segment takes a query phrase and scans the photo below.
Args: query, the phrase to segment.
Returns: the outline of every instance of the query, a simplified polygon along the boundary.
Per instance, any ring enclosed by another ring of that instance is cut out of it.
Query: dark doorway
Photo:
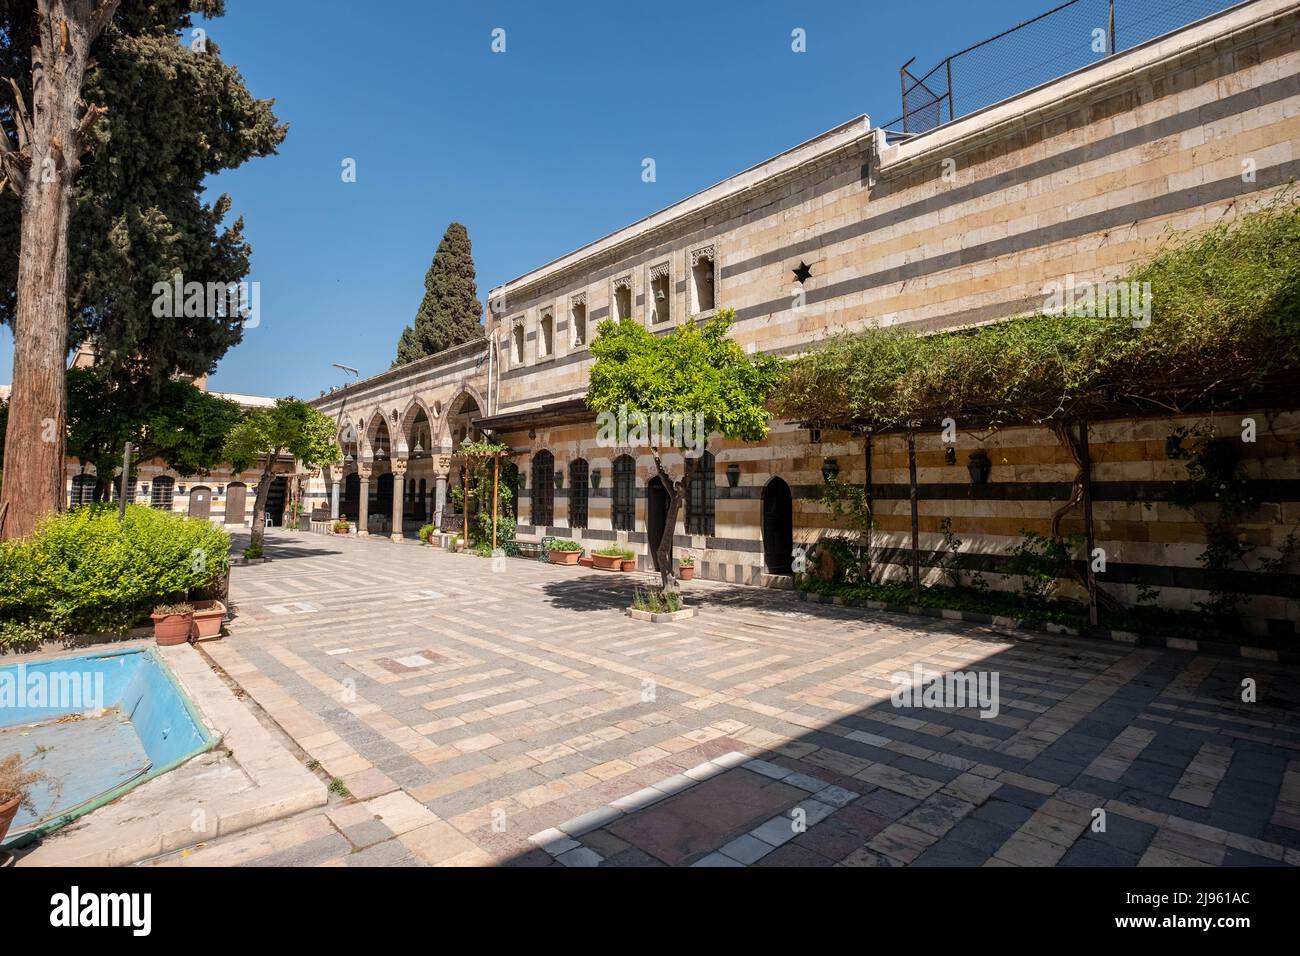
[[[394,475],[389,471],[378,476],[377,485],[376,500],[371,513],[391,519],[393,511],[394,481]]]
[[[282,526],[284,522],[284,514],[287,497],[287,478],[282,475],[274,478],[270,484],[266,504],[266,514],[269,519],[269,523],[276,526]]]
[[[647,529],[648,545],[655,570],[661,572],[658,555],[658,549],[664,535],[672,532],[666,526],[667,514],[670,496],[660,477],[656,476],[647,485]],[[668,561],[671,562],[672,549],[670,545]]]
[[[778,477],[772,479],[764,489],[762,497],[762,534],[767,572],[773,574],[790,574],[792,566],[793,534],[792,496],[788,484]]]
[[[345,476],[339,510],[340,518],[345,518],[351,521],[356,521],[359,516],[360,490],[360,481],[359,474],[354,471]]]
[[[226,489],[226,501],[224,523],[229,524],[243,524],[246,519],[246,509],[247,487],[244,483],[237,482],[229,484]]]
[[[189,497],[188,513],[190,517],[196,517],[206,520],[210,518],[211,489],[202,485],[191,488]]]

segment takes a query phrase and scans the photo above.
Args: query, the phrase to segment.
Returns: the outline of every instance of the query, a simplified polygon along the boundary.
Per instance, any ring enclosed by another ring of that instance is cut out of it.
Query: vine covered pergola
[[[775,413],[810,428],[846,430],[864,436],[869,507],[872,435],[907,434],[911,491],[913,592],[919,592],[915,434],[954,424],[963,430],[1021,426],[1047,427],[1067,450],[1077,469],[1072,494],[1052,517],[1052,539],[1061,541],[1061,520],[1082,503],[1088,551],[1093,547],[1088,432],[1089,422],[1246,409],[1296,407],[1300,392],[1300,209],[1286,191],[1266,207],[1167,248],[1119,280],[1148,296],[1149,314],[1113,316],[1097,300],[1090,309],[1015,318],[976,328],[925,335],[902,328],[877,328],[832,337],[789,364],[786,382],[772,406]],[[1099,590],[1090,568],[1084,576],[1094,624],[1098,602],[1115,603]]]

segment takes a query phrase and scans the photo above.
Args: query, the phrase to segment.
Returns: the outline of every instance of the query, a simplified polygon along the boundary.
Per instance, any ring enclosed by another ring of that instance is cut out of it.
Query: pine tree
[[[248,275],[250,252],[240,219],[226,224],[229,197],[203,202],[210,175],[275,151],[287,130],[272,113],[272,102],[253,98],[236,69],[223,62],[215,42],[192,24],[196,13],[210,20],[224,15],[224,0],[166,0],[121,4],[116,0],[0,0],[0,76],[9,82],[0,98],[0,278],[0,321],[14,328],[14,369],[0,518],[5,538],[26,536],[43,514],[61,507],[67,413],[64,369],[69,348],[90,340],[118,405],[149,406],[173,373],[204,374],[241,338],[239,319],[217,314],[182,319],[154,315],[155,284],[180,272],[186,281],[234,283]]]
[[[485,334],[480,319],[482,307],[476,295],[476,280],[470,240],[466,227],[458,222],[448,226],[425,277],[425,294],[417,312],[414,323],[403,330],[397,348],[395,367],[467,342],[483,338]]]

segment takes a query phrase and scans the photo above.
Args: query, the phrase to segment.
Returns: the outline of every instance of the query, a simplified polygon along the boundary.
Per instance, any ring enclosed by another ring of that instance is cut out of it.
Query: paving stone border
[[[729,770],[745,769],[809,793],[813,798],[799,802],[791,811],[776,815],[697,861],[691,866],[748,866],[805,831],[795,829],[788,814],[795,809],[803,809],[805,829],[822,821],[861,795],[818,778],[736,751],[730,751],[588,812],[530,836],[529,840],[564,865],[578,867],[599,866],[605,859],[600,853],[582,844],[577,838],[690,789],[696,785]]]
[[[1001,627],[1033,633],[1042,633],[1073,637],[1104,640],[1136,646],[1163,648],[1173,650],[1291,664],[1300,664],[1300,652],[1198,639],[1148,635],[1097,627],[1080,629],[1052,623],[1036,624],[1021,619],[962,610],[890,604],[883,602],[801,591],[795,591],[801,601],[843,607],[882,611],[896,614],[927,617]]]

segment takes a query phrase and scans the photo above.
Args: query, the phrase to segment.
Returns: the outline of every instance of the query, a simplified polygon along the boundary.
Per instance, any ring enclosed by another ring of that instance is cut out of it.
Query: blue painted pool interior
[[[147,648],[74,656],[0,667],[0,680],[8,673],[31,684],[33,674],[50,686],[53,678],[78,681],[89,694],[102,685],[102,711],[80,707],[0,706],[0,756],[15,750],[31,758],[27,768],[44,772],[50,780],[33,788],[34,813],[21,809],[10,832],[10,838],[59,818],[83,812],[118,791],[143,782],[211,746],[214,741],[190,703],[165,666]]]

